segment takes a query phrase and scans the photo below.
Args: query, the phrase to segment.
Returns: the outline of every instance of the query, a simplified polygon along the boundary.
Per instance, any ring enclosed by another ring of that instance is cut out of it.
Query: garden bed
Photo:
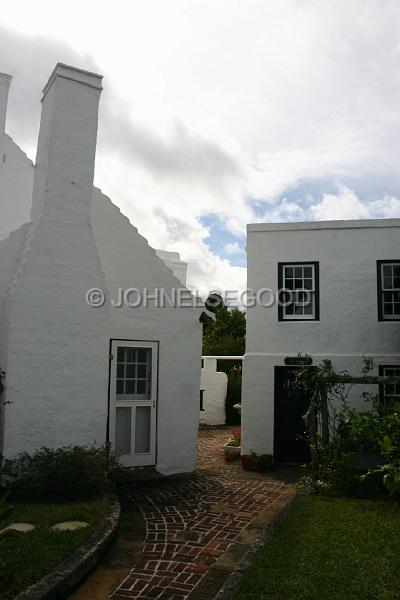
[[[9,522],[22,522],[34,525],[34,529],[27,533],[12,533],[2,534],[3,541],[0,545],[0,559],[3,563],[2,569],[3,587],[0,591],[1,600],[14,597],[20,592],[44,577],[58,566],[91,538],[104,521],[110,509],[110,501],[105,499],[83,502],[49,504],[35,503],[30,504],[13,502],[14,508]],[[65,521],[84,521],[88,523],[87,527],[70,531],[55,531],[50,528],[54,525]]]
[[[400,557],[398,541],[400,537],[400,509],[388,501],[310,496],[304,496],[294,505],[272,532],[263,548],[257,555],[253,564],[245,573],[232,594],[231,600],[398,600],[400,596]]]

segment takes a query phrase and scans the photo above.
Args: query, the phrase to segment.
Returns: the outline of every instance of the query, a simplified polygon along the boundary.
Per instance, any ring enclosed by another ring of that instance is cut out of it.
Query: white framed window
[[[383,404],[384,409],[393,407],[395,405],[400,403],[400,384],[395,384],[382,384],[380,387],[380,397]],[[379,375],[386,377],[400,377],[400,365],[381,365],[379,368]]]
[[[318,262],[299,263],[296,262],[292,263],[278,263],[278,284],[281,291],[278,312],[279,320],[319,320],[319,266]]]
[[[378,316],[379,320],[400,320],[400,261],[382,261],[378,261],[377,267],[378,275]]]
[[[118,400],[124,400],[128,401],[132,399],[139,400],[145,400],[151,398],[152,370],[152,352],[151,348],[144,348],[126,347],[120,346],[117,351],[116,393]]]

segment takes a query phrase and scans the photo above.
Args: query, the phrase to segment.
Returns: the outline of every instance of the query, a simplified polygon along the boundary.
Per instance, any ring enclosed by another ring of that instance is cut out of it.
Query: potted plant
[[[252,457],[252,471],[264,472],[273,467],[273,456],[265,454],[259,455],[253,452]]]
[[[241,455],[240,460],[241,458],[241,464],[244,470],[251,470],[252,468],[252,466],[253,458],[251,454],[249,455]]]
[[[236,429],[236,430],[232,432],[232,438],[223,446],[225,458],[225,460],[229,462],[233,460],[236,456],[240,456],[241,446],[241,434],[240,429]]]

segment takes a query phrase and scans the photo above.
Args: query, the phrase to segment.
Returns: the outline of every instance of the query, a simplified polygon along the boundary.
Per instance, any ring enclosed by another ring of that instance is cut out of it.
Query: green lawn
[[[301,498],[289,511],[275,528],[253,563],[240,581],[230,600],[400,600],[400,508],[386,501],[309,496]]]
[[[80,546],[94,531],[102,521],[109,505],[105,499],[82,503],[54,504],[26,504],[9,502],[14,505],[14,510],[8,522],[26,522],[34,524],[35,528],[32,532],[0,536],[0,568],[5,574],[0,574],[0,579],[7,579],[6,591],[0,589],[0,598],[12,598],[19,592],[44,576]],[[51,525],[65,520],[80,520],[87,521],[91,526],[75,531],[54,532],[50,529]]]

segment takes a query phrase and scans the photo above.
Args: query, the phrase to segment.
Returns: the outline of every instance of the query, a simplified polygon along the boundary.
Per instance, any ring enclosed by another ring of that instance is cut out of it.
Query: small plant
[[[229,441],[227,445],[235,447],[240,447],[241,445],[241,432],[240,427],[232,432],[232,436],[233,436]]]
[[[273,467],[273,456],[268,454],[257,455],[256,453],[252,453],[252,469],[255,471],[263,472]]]
[[[114,480],[119,468],[115,460],[106,448],[75,446],[69,446],[56,449],[42,448],[31,455],[27,453],[22,453],[14,460],[5,462],[1,479],[1,487],[13,497],[34,500],[52,499],[57,500],[72,500],[92,498],[112,490]]]
[[[246,470],[251,470],[261,472],[263,472],[272,468],[274,464],[273,457],[272,455],[266,454],[259,455],[253,452],[249,455],[241,455],[241,461],[242,467]]]

